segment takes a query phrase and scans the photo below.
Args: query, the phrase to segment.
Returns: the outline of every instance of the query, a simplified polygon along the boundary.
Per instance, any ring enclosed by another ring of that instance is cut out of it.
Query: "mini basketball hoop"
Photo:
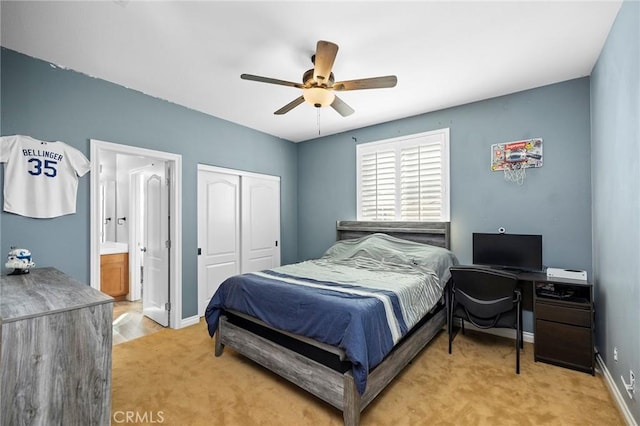
[[[509,182],[513,182],[522,185],[526,177],[526,168],[535,168],[542,167],[543,163],[542,146],[542,138],[495,144],[491,145],[491,171],[504,171],[504,179]]]
[[[522,165],[518,163],[504,168],[504,179],[508,182],[513,182],[519,185],[523,184],[526,177],[526,168],[520,166]]]

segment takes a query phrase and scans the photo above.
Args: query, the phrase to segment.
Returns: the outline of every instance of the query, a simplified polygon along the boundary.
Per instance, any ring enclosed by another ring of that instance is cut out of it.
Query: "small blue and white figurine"
[[[14,268],[14,271],[8,275],[16,275],[25,274],[29,272],[29,268],[35,267],[35,264],[32,260],[32,256],[30,250],[11,247],[11,249],[9,252],[7,261],[5,265],[8,268]]]

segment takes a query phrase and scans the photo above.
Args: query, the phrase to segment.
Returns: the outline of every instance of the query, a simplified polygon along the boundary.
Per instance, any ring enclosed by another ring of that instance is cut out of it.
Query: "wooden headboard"
[[[337,240],[360,238],[360,237],[374,233],[384,233],[399,238],[417,242],[446,248],[450,249],[450,222],[413,222],[365,221],[337,221],[336,229],[337,231]]]

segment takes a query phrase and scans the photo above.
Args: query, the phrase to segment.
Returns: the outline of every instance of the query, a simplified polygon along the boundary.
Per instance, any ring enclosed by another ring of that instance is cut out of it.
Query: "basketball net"
[[[504,179],[509,182],[513,182],[519,185],[523,184],[526,177],[526,169],[519,164],[515,164],[511,167],[506,167],[504,170]]]

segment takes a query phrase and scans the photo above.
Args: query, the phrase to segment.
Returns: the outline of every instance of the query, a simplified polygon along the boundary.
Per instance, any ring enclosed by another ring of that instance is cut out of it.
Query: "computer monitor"
[[[542,235],[501,234],[481,233],[473,233],[473,247],[472,251],[474,264],[487,266],[504,269],[511,269],[521,271],[540,271],[543,269],[542,256]]]

